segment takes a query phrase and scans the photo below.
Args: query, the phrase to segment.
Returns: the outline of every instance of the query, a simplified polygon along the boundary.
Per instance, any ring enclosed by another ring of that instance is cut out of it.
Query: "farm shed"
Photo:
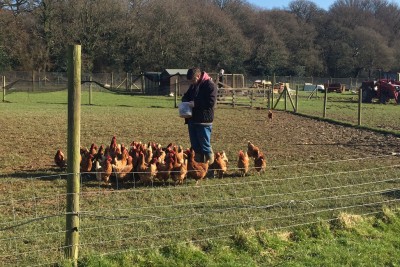
[[[144,86],[145,88],[144,93],[146,94],[153,95],[157,95],[159,91],[160,85],[160,72],[144,72],[143,74],[145,79],[144,80]]]
[[[160,87],[159,94],[163,95],[167,95],[172,93],[175,94],[175,84],[177,81],[178,85],[178,94],[180,95],[184,94],[187,90],[189,86],[189,81],[187,81],[186,76],[188,69],[165,69],[165,70],[161,72],[160,79],[161,79],[160,83]]]

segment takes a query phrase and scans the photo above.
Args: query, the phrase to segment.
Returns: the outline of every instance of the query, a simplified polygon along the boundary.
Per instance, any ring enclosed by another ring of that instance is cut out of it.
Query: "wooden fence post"
[[[273,74],[272,83],[271,98],[271,109],[273,109],[274,105],[274,87],[276,82],[275,73]]]
[[[2,102],[5,102],[6,86],[5,83],[6,83],[5,78],[5,76],[2,76],[2,81],[3,79],[2,83],[3,93],[3,97]]]
[[[287,97],[288,91],[285,83],[284,90],[284,110],[287,111]]]
[[[90,73],[89,78],[89,105],[92,105],[92,76]]]
[[[126,91],[128,91],[129,87],[129,74],[127,71],[126,76]]]
[[[361,117],[362,113],[361,115],[362,101],[362,88],[359,89],[359,93],[358,98],[359,96],[358,103],[358,126],[361,126]]]
[[[177,108],[178,106],[177,102],[178,92],[178,79],[176,79],[175,86],[175,103],[174,107]]]
[[[250,108],[253,108],[253,99],[254,95],[252,94],[254,94],[254,90],[250,90],[250,98],[251,96],[250,103]]]
[[[325,88],[324,100],[323,113],[323,118],[326,118],[326,114],[327,102],[327,95],[329,86],[329,82],[327,88]]]
[[[66,258],[73,260],[77,267],[79,240],[79,214],[80,172],[80,117],[81,95],[81,45],[70,45],[68,48],[68,66],[67,70],[68,74],[68,143],[67,170],[68,176],[67,180],[66,211],[66,228],[65,251]]]
[[[232,96],[232,105],[234,108],[236,104],[235,93],[234,89],[231,90]]]
[[[295,113],[298,113],[298,99],[299,85],[296,85],[296,89],[295,104]]]

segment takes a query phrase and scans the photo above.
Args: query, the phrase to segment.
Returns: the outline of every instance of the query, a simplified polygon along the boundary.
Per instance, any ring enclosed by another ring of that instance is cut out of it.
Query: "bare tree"
[[[17,15],[24,12],[28,12],[33,10],[42,1],[34,0],[0,0],[0,8],[12,11],[15,15]]]
[[[314,20],[319,16],[323,15],[325,12],[321,9],[314,3],[310,1],[306,0],[296,0],[289,3],[289,10],[299,18],[304,21],[308,23],[312,22]]]
[[[383,0],[337,0],[327,12],[318,8],[314,3],[308,0],[295,0],[290,3],[288,10],[269,10],[257,8],[244,0],[39,0],[0,0],[0,68],[49,70],[66,70],[65,56],[67,45],[76,42],[81,42],[84,71],[127,71],[160,70],[164,68],[176,68],[200,65],[213,72],[223,68],[231,72],[249,72],[255,75],[280,74],[303,75],[357,76],[372,68],[391,69],[399,68],[399,64],[393,59],[399,56],[398,50],[400,35],[400,9],[397,4]]]
[[[388,71],[393,64],[395,60],[394,54],[394,50],[388,46],[388,41],[378,32],[372,29],[363,27],[358,27],[353,31],[356,32],[352,36],[351,48],[353,52],[352,56],[353,64],[354,76],[358,76],[361,70],[365,70],[367,71],[377,69],[382,69]]]

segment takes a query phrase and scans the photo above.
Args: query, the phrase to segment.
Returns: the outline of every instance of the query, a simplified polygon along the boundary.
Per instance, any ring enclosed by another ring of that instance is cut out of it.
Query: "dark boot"
[[[214,162],[214,154],[212,151],[211,153],[205,154],[205,162],[209,161],[208,167],[209,165],[209,169],[207,173],[207,178],[215,178],[215,171],[212,169],[210,169],[211,164]]]
[[[194,158],[195,161],[198,162],[204,162],[204,154],[200,153],[195,153]]]

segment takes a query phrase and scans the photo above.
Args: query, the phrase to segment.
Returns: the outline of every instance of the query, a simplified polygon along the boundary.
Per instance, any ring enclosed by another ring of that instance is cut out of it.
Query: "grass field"
[[[392,104],[384,105],[372,104],[363,106],[363,124],[371,128],[390,130],[388,134],[337,124],[274,110],[274,121],[267,121],[266,110],[218,105],[213,131],[213,145],[215,151],[225,150],[229,158],[228,173],[223,179],[208,179],[196,187],[194,181],[188,180],[180,187],[156,182],[151,186],[144,186],[132,180],[123,185],[115,183],[109,189],[86,175],[81,178],[81,205],[80,254],[83,266],[120,266],[122,262],[156,266],[197,265],[243,266],[288,265],[321,265],[334,266],[336,262],[370,266],[372,258],[389,266],[399,264],[399,257],[389,251],[400,244],[398,238],[389,239],[391,232],[398,230],[398,217],[385,212],[392,224],[379,217],[384,206],[396,211],[398,207],[400,170],[399,107]],[[65,197],[66,173],[54,167],[53,158],[57,149],[67,150],[67,91],[47,93],[15,93],[7,95],[7,103],[0,103],[2,130],[0,152],[1,181],[0,186],[0,261],[6,265],[48,265],[62,261],[65,232]],[[127,96],[98,92],[93,95],[93,105],[89,105],[89,94],[85,90],[82,95],[81,122],[81,145],[88,147],[92,143],[109,145],[112,135],[117,136],[118,143],[130,144],[133,140],[145,142],[153,141],[165,145],[171,142],[187,147],[189,143],[186,126],[178,116],[172,97]],[[267,172],[259,176],[253,168],[249,176],[240,178],[236,165],[238,151],[246,148],[249,140],[258,145],[267,156],[268,163]],[[357,101],[350,95],[329,94],[328,119],[357,123]],[[322,98],[308,100],[304,94],[299,101],[299,111],[312,116],[322,115]],[[337,228],[335,219],[344,214],[359,214],[372,217],[364,219],[352,230]],[[381,245],[382,256],[369,253]],[[341,259],[333,256],[348,251]],[[375,243],[379,236],[388,240]],[[369,256],[355,258],[358,252]],[[358,242],[362,243],[354,249],[348,249]],[[287,238],[279,238],[281,233],[287,233]],[[361,245],[367,239],[371,246]]]

